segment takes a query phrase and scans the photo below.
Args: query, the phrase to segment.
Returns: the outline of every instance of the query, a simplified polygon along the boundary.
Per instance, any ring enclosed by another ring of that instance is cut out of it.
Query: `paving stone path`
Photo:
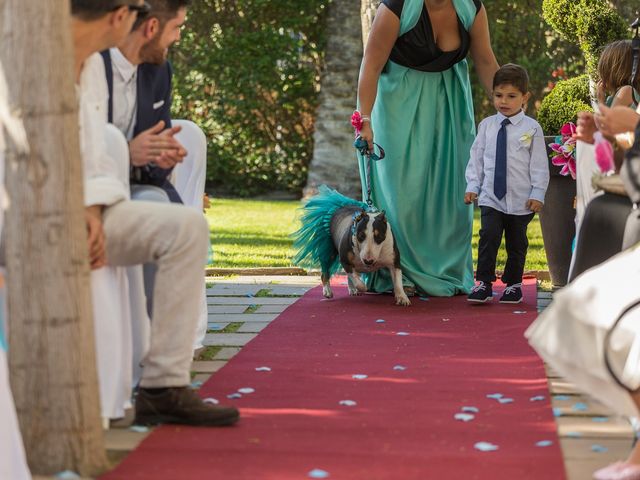
[[[192,366],[193,387],[197,387],[208,380],[210,376],[221,368],[279,314],[307,291],[320,283],[319,277],[311,276],[291,277],[238,277],[227,279],[208,278],[209,283],[213,285],[208,289],[209,329],[205,343],[205,348]],[[567,480],[583,480],[591,478],[592,472],[598,468],[626,456],[632,444],[633,431],[630,425],[601,404],[579,393],[572,384],[561,378],[547,367],[548,379],[567,471]],[[115,423],[106,434],[107,447],[111,459],[116,463],[138,445],[149,433],[130,429],[131,418]],[[538,295],[538,311],[542,311],[551,301],[552,293],[540,291]]]

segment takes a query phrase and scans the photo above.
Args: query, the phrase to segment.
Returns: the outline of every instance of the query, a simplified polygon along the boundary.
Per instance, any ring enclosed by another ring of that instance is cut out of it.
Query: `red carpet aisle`
[[[464,296],[448,299],[413,300],[411,308],[395,307],[391,296],[348,297],[344,286],[335,289],[336,299],[323,301],[320,288],[315,289],[286,311],[202,388],[202,396],[233,402],[243,410],[238,427],[211,429],[163,427],[152,434],[118,469],[102,478],[106,480],[123,479],[176,480],[205,479],[288,480],[314,478],[377,480],[564,479],[564,470],[542,364],[523,338],[523,332],[536,316],[535,285],[530,280],[525,289],[526,303],[514,305],[469,306]],[[226,398],[239,390],[249,392],[234,400]]]

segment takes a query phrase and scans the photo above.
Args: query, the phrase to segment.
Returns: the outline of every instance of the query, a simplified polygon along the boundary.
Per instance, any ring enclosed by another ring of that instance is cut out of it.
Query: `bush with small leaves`
[[[568,122],[575,122],[577,117],[577,113],[581,111],[592,111],[589,101],[589,78],[586,74],[581,76],[558,82],[554,88],[543,100],[538,113],[537,119],[541,126],[545,135],[557,135],[564,124]]]

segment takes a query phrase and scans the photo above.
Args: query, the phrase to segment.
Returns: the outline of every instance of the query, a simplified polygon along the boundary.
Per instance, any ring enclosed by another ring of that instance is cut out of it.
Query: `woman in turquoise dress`
[[[498,66],[490,44],[487,16],[481,0],[382,0],[373,23],[362,63],[358,89],[358,104],[364,123],[360,134],[372,150],[374,141],[385,149],[386,159],[371,164],[372,201],[376,207],[386,212],[399,248],[406,290],[437,296],[450,296],[468,292],[474,283],[471,248],[473,208],[464,204],[465,171],[475,134],[473,107],[466,57],[469,52],[482,84],[490,93],[493,76]],[[367,277],[368,290],[383,292],[391,289],[391,280],[385,269]],[[363,188],[366,193],[364,157],[358,156]]]

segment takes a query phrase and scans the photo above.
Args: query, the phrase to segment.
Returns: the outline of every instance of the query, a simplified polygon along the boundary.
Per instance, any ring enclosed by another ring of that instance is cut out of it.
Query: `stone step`
[[[153,430],[149,428],[147,432],[139,432],[133,431],[128,428],[115,428],[104,431],[105,444],[106,450],[127,451],[135,449],[150,433]]]
[[[588,416],[605,417],[616,416],[615,412],[601,403],[584,395],[572,395],[565,399],[560,396],[552,397],[552,405],[556,410],[564,415],[583,417]]]
[[[248,306],[253,305],[290,305],[296,302],[299,298],[289,297],[257,297],[235,296],[209,296],[207,299],[208,305],[244,305]]]
[[[277,314],[281,313],[289,307],[291,305],[260,305],[256,311],[255,313],[265,314],[272,313],[277,313]]]
[[[192,372],[203,373],[215,373],[225,365],[226,365],[227,361],[219,360],[212,360],[210,361],[196,361],[192,362],[191,369]]]
[[[232,323],[255,322],[264,322],[268,323],[274,320],[279,315],[275,314],[270,314],[251,313],[247,314],[208,314],[208,323]]]
[[[237,331],[237,333],[259,333],[269,325],[269,323],[261,322],[245,322]]]
[[[256,337],[256,334],[246,334],[230,333],[228,334],[224,333],[218,334],[215,333],[211,334],[206,334],[204,341],[204,346],[244,346]]]
[[[225,329],[229,324],[229,322],[219,323],[212,322],[207,324],[207,330],[220,331]]]
[[[206,278],[207,282],[218,284],[230,283],[235,284],[258,284],[281,285],[301,285],[316,286],[320,284],[320,277],[316,275],[298,276],[272,275],[254,275],[250,276],[238,276],[229,278],[211,277]]]
[[[225,347],[220,350],[214,357],[214,361],[217,360],[222,360],[227,361],[234,357],[241,349],[241,347]]]
[[[600,439],[601,438],[632,438],[633,434],[633,430],[627,421],[619,417],[608,417],[606,422],[593,421],[593,417],[563,416],[555,418],[558,429],[558,435],[562,437],[569,437],[574,433],[578,433],[584,438]]]
[[[214,305],[208,304],[208,314],[241,314],[245,312],[248,306],[242,305]]]

